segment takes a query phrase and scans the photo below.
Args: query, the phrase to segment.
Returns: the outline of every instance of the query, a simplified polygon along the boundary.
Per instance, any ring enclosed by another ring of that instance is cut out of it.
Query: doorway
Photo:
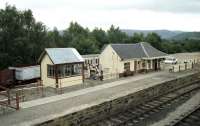
[[[157,71],[158,69],[158,61],[159,60],[155,59],[153,61],[154,70]]]

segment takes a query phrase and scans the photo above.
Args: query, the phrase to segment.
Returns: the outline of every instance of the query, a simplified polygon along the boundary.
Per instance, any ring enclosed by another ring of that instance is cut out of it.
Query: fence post
[[[23,88],[19,91],[22,91],[20,92],[23,99],[22,100],[24,103],[25,99],[25,92]]]
[[[179,66],[179,73],[180,71],[180,64]]]
[[[40,80],[37,80],[36,84],[37,88],[36,87],[37,93],[38,95],[39,93]]]
[[[43,85],[43,81],[42,80],[40,81],[41,87],[41,92],[43,98],[44,96],[44,91],[43,87],[44,89]]]
[[[173,65],[172,70],[174,73],[174,67]]]
[[[7,92],[8,98],[8,105],[12,104],[11,103],[10,94],[10,90],[8,88]]]
[[[17,90],[16,95],[16,110],[19,110],[19,94]]]
[[[192,70],[194,67],[194,63],[192,61]]]
[[[62,84],[60,79],[60,93],[62,94],[63,93],[62,88]]]
[[[187,70],[187,63],[185,63],[185,70]]]

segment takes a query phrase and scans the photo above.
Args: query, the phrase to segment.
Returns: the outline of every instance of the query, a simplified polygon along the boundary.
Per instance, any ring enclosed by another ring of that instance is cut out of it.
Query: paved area
[[[174,74],[166,72],[163,72],[148,74],[142,76],[134,77],[115,82],[113,82],[98,86],[80,90],[65,94],[60,95],[58,96],[54,96],[42,99],[39,99],[35,101],[26,102],[21,104],[22,108],[20,111],[15,112],[0,116],[0,120],[1,124],[0,125],[2,124],[6,126],[15,125],[22,125],[24,126],[36,124],[62,116],[96,105],[106,101],[114,99],[118,97],[125,96],[128,94],[136,92],[156,85],[160,83],[174,79],[178,77],[183,77],[194,73],[194,71],[186,71],[188,72],[183,72]]]
[[[55,88],[49,87],[43,87],[43,93],[41,89],[42,88],[38,88],[34,86],[32,87],[28,85],[22,88],[20,88],[21,96],[23,96],[23,99],[21,99],[21,102],[25,102],[42,98],[47,97],[54,96],[65,93],[73,92],[79,90],[88,88],[103,85],[112,82],[117,82],[122,80],[126,80],[133,77],[133,76],[129,76],[131,77],[122,78],[118,78],[101,81],[99,80],[94,80],[86,79],[84,83],[82,84],[74,85],[69,87],[65,87],[61,89],[56,90]],[[152,72],[148,74],[138,74],[134,75],[135,80],[136,79],[142,78],[147,76],[151,76],[159,73],[157,72]],[[15,91],[13,91],[13,94],[10,94],[14,97],[16,96]],[[1,97],[0,95],[0,100],[3,99],[7,100],[4,98],[6,97]]]
[[[67,98],[71,98],[76,96],[83,95],[87,93],[89,93],[105,89],[124,84],[124,83],[128,83],[139,80],[146,78],[155,77],[157,75],[164,74],[164,72],[156,72],[158,73],[144,74],[139,76],[128,78],[121,80],[108,83],[97,86],[84,89],[72,92],[59,95],[43,98],[39,99],[26,102],[24,102],[20,104],[21,108],[27,108],[35,106],[44,104],[57,101],[62,100]]]
[[[160,122],[157,122],[150,126],[165,126],[169,125],[170,126],[170,123],[181,117],[181,115],[187,114],[189,112],[193,110],[200,105],[200,92],[199,92],[196,94],[189,100],[180,106],[174,111],[168,114],[164,119],[159,121]]]

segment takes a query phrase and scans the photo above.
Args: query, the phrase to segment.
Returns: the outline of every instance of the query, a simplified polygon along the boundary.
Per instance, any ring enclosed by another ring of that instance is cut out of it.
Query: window
[[[47,76],[50,77],[54,77],[55,73],[54,66],[52,65],[47,65]]]
[[[65,65],[64,68],[64,76],[71,76],[71,68],[70,67],[72,66],[68,65]]]
[[[96,59],[96,64],[99,64],[99,59]]]
[[[57,68],[57,73],[58,77],[62,78],[64,77],[68,77],[78,75],[80,75],[82,70],[82,65],[80,64],[68,64],[66,65],[58,65]],[[54,66],[52,65],[48,65],[47,72],[48,70],[48,77],[55,77],[55,71],[56,73]]]
[[[73,66],[74,70],[73,68],[74,71],[73,72],[74,75],[79,75],[81,72],[82,68],[80,64],[74,64]]]
[[[58,77],[64,77],[64,66],[62,65],[58,65],[57,67],[57,71]]]
[[[148,60],[148,67],[150,70],[151,66],[151,62],[152,61]]]
[[[144,60],[142,63],[142,64],[143,69],[146,65]]]
[[[85,59],[85,63],[86,65],[89,64],[89,60],[87,59]]]
[[[124,70],[126,71],[130,71],[130,62],[126,62],[128,63],[124,63]]]
[[[81,74],[81,71],[82,69],[80,64],[66,64],[68,65],[64,65],[62,66],[63,72],[61,75],[61,77],[66,77],[70,76],[79,75]]]

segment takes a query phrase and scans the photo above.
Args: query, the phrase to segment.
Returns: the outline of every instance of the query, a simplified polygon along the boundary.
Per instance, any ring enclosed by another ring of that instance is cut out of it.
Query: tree
[[[63,36],[61,35],[60,34],[56,27],[52,30],[54,31],[49,31],[48,34],[48,40],[49,46],[47,47],[65,47],[66,45],[64,42]]]
[[[162,40],[158,34],[154,33],[149,33],[146,37],[141,33],[136,33],[132,36],[128,36],[126,33],[122,32],[119,28],[113,25],[106,31],[100,28],[95,28],[92,32],[87,28],[82,27],[81,25],[76,22],[71,22],[69,27],[62,32],[59,31],[56,27],[52,30],[47,32],[46,26],[43,23],[35,21],[31,10],[21,11],[17,10],[15,6],[6,5],[5,9],[0,9],[0,70],[9,66],[24,64],[35,64],[39,56],[44,49],[48,47],[73,47],[77,49],[81,54],[85,54],[98,53],[105,44],[112,43],[134,43],[144,41],[146,41],[156,48],[167,53],[190,52],[196,51],[200,51],[200,44],[199,40],[190,38],[191,39],[179,40]]]
[[[122,32],[119,28],[120,27],[116,27],[115,29],[114,25],[111,25],[110,29],[107,31],[108,37],[108,42],[111,43],[126,43],[128,40],[128,35],[127,37],[126,33]]]
[[[145,41],[149,42],[150,44],[156,48],[161,50],[161,41],[162,41],[160,36],[158,34],[151,32],[153,33],[148,33],[145,39]]]
[[[91,34],[88,28],[83,28],[82,26],[75,22],[76,23],[71,22],[69,28],[64,31],[64,35],[63,36],[64,40],[70,41],[69,42],[68,46],[70,47],[74,47],[75,48],[82,54],[86,54],[95,53],[99,52],[99,49],[97,45],[97,41],[95,37]]]
[[[101,29],[95,28],[91,33],[92,36],[96,39],[98,48],[100,49],[106,44],[108,44],[108,39],[105,31],[100,28]]]
[[[184,51],[191,52],[195,52],[200,50],[200,44],[199,40],[193,40],[189,39],[191,40],[184,40],[184,41],[183,44],[184,42],[183,48],[186,50]]]
[[[76,48],[79,52],[79,53],[83,55],[83,54],[87,54],[98,53],[99,51],[99,50],[96,43],[96,39],[93,37],[92,36],[87,38],[81,35],[74,37],[72,41],[70,46]]]
[[[86,37],[88,36],[89,32],[89,30],[87,29],[85,29],[80,25],[76,22],[71,22],[69,27],[67,31],[69,32],[72,37],[76,37],[78,35],[82,35]]]
[[[66,30],[63,31],[62,40],[63,38],[63,43],[65,47],[69,47],[70,45],[71,40],[72,42],[72,36],[69,32],[67,28]]]
[[[130,43],[135,43],[144,41],[144,34],[142,33],[134,33],[133,36],[130,37]]]
[[[0,65],[1,63],[0,69],[4,68],[8,66],[16,65],[21,64],[31,64],[36,63],[40,53],[41,53],[44,48],[47,41],[46,27],[40,22],[36,22],[32,14],[31,10],[19,11],[17,10],[15,6],[6,5],[5,9],[1,9],[0,12],[0,36],[1,34],[0,41],[0,45],[1,43],[0,50]]]

